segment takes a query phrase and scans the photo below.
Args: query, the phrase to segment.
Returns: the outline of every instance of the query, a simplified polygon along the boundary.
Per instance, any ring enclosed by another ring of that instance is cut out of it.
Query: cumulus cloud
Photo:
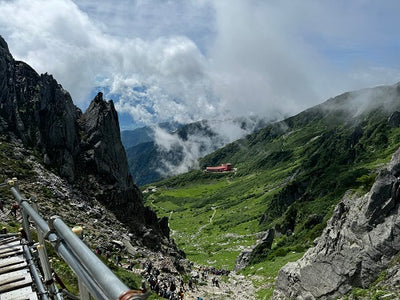
[[[178,34],[160,32],[167,21],[155,26],[153,33],[148,31],[148,36],[142,33],[135,37],[128,33],[129,24],[137,26],[136,30],[143,28],[145,20],[143,14],[150,11],[146,1],[134,1],[134,6],[125,1],[115,3],[116,15],[115,19],[108,11],[105,19],[100,19],[98,10],[94,15],[99,18],[89,18],[90,14],[83,12],[74,2],[67,0],[53,1],[35,0],[31,1],[17,0],[15,1],[1,1],[0,12],[0,26],[5,29],[4,35],[14,56],[29,63],[40,73],[48,72],[54,74],[58,80],[72,95],[75,102],[83,108],[88,104],[91,91],[96,87],[106,87],[109,97],[116,97],[116,108],[121,112],[129,112],[135,122],[144,125],[167,121],[189,122],[215,114],[218,109],[217,99],[212,96],[212,89],[207,70],[207,59],[194,41],[184,35],[179,34],[184,30],[178,28],[177,16],[173,20]],[[197,17],[202,22],[202,13],[194,12],[194,8],[203,8],[207,11],[207,5],[196,2],[186,4],[182,3],[182,11],[174,13]],[[115,30],[120,28],[118,14],[123,14],[123,7],[138,13],[138,20],[131,24],[132,15],[125,15],[123,36],[116,34]],[[89,9],[109,7],[109,2],[99,3],[91,1],[77,1],[83,7]],[[161,12],[167,14],[180,4],[161,4],[164,9],[152,18],[158,18]],[[114,24],[116,28],[106,30],[108,24]],[[194,27],[188,26],[189,33],[195,32]],[[170,21],[171,13],[163,18]],[[156,21],[151,18],[150,23]]]
[[[292,114],[323,101],[344,91],[382,84],[392,84],[400,79],[399,57],[396,53],[399,47],[395,42],[397,17],[395,11],[400,8],[399,1],[389,1],[384,4],[371,1],[337,1],[333,3],[317,1],[281,1],[277,2],[259,1],[222,0],[213,2],[216,10],[217,32],[215,42],[210,49],[210,56],[213,62],[211,66],[215,91],[225,106],[237,113],[245,111],[265,115],[278,113]],[[386,54],[391,57],[387,62]]]
[[[162,1],[132,0],[106,1],[84,0],[30,0],[0,0],[0,26],[14,56],[29,63],[40,72],[50,72],[71,93],[75,102],[84,109],[90,100],[88,95],[97,87],[104,88],[107,97],[115,98],[118,111],[129,113],[137,124],[152,124],[165,121],[189,122],[204,119],[216,119],[222,116],[259,115],[272,118],[297,112],[347,90],[376,85],[393,83],[400,80],[399,46],[396,42],[399,19],[396,14],[400,7],[399,1],[351,1],[338,0],[333,3],[312,0],[297,2],[290,1],[192,0]]]

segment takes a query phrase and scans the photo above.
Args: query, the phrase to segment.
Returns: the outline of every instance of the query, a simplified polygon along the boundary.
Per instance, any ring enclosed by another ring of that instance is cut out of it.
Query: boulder
[[[251,255],[254,248],[250,248],[252,249],[247,249],[242,251],[236,259],[234,269],[234,271],[239,271],[247,267],[250,262]]]
[[[235,271],[239,271],[244,268],[247,267],[250,262],[258,256],[260,256],[266,253],[271,248],[275,235],[275,230],[273,229],[269,229],[263,236],[252,248],[243,250],[236,259],[234,269]]]

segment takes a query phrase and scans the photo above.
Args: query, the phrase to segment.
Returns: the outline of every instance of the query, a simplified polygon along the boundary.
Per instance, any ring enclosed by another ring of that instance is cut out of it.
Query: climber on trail
[[[13,204],[11,208],[11,212],[16,219],[17,216],[17,211],[19,207],[18,204],[14,203],[16,204]]]
[[[120,254],[118,254],[115,256],[116,262],[117,267],[119,264],[122,268],[122,258]]]
[[[190,290],[193,290],[193,280],[191,277],[188,282],[188,287],[189,285]]]

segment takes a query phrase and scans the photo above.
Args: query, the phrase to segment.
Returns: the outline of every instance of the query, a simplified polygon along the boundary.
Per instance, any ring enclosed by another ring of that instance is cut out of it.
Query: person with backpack
[[[19,207],[18,204],[14,203],[16,204],[13,204],[11,208],[11,212],[16,219],[17,216],[17,211]]]
[[[182,300],[184,299],[184,293],[182,289],[183,288],[181,288],[178,294],[178,295],[180,298]]]

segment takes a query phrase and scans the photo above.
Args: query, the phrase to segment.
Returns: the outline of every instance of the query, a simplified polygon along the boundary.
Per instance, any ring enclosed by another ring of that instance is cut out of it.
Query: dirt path
[[[211,217],[210,218],[208,223],[200,227],[196,233],[191,237],[192,239],[197,237],[203,229],[211,224],[212,224],[214,216],[215,216],[216,212],[218,207],[211,207],[211,208],[213,211],[213,213]]]
[[[213,275],[210,275],[206,281],[201,280],[196,289],[190,290],[186,289],[185,296],[184,300],[197,300],[197,297],[201,297],[205,300],[211,300],[209,299],[218,300],[225,300],[229,299],[242,300],[256,299],[255,293],[255,289],[251,281],[246,278],[245,276],[236,274],[237,273],[232,273],[228,276],[213,276],[219,280],[219,287],[213,286],[212,281]]]

